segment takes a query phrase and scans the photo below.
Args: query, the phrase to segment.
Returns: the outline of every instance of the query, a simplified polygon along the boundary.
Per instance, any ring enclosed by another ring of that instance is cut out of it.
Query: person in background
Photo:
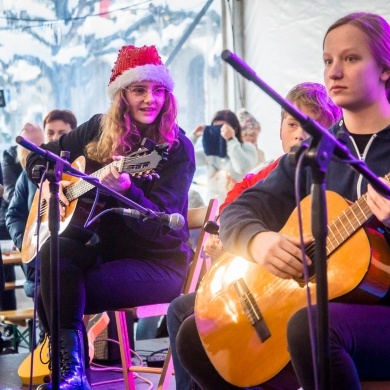
[[[261,126],[257,119],[244,108],[242,108],[237,112],[237,116],[241,127],[241,135],[243,142],[248,142],[252,143],[256,147],[258,156],[257,166],[252,170],[256,172],[265,165],[266,161],[264,152],[259,147],[258,142],[258,138],[261,130]]]
[[[336,105],[342,108],[343,118],[328,130],[335,137],[341,130],[344,134],[345,145],[356,160],[364,159],[366,165],[376,176],[383,179],[390,171],[390,24],[380,15],[364,12],[355,12],[342,17],[328,28],[323,41],[324,81],[329,95]],[[295,168],[290,164],[288,156],[283,156],[279,164],[267,178],[247,190],[225,208],[220,218],[220,235],[224,248],[259,265],[281,280],[286,280],[301,276],[304,271],[303,261],[311,265],[314,261],[301,251],[299,238],[278,233],[295,209]],[[387,284],[377,298],[376,304],[365,303],[363,295],[358,294],[355,301],[342,302],[342,298],[329,302],[329,358],[330,374],[327,378],[332,389],[357,390],[361,388],[360,380],[381,381],[390,379],[390,296]],[[326,189],[353,203],[363,196],[369,215],[373,215],[366,227],[374,225],[378,240],[383,242],[381,256],[375,256],[375,269],[388,267],[378,259],[388,259],[390,238],[390,200],[376,191],[367,179],[338,158],[333,158],[327,168],[326,177]],[[317,305],[313,305],[309,316],[307,307],[299,310],[289,319],[287,326],[287,343],[296,379],[286,383],[286,389],[296,389],[300,386],[306,390],[317,388],[313,363],[313,352],[308,317],[316,318]],[[182,362],[202,388],[233,388],[216,386],[207,378],[206,370],[201,371],[190,362],[187,357]],[[298,186],[302,198],[310,194],[312,186],[312,173],[309,165],[302,168]],[[351,251],[353,263],[350,272],[356,271],[365,261],[366,251],[356,247],[356,240],[350,247],[347,239],[342,245]],[[380,283],[381,273],[375,272],[369,286]],[[354,276],[347,274],[339,276],[339,280],[345,279],[345,284]],[[312,322],[314,334],[318,332],[316,319]],[[376,252],[375,243],[371,242],[369,252]],[[261,370],[263,362],[259,361],[253,369]],[[194,345],[186,346],[194,352]],[[338,261],[349,261],[346,256]],[[180,329],[186,328],[185,321]],[[327,207],[333,207],[330,201]],[[338,271],[333,267],[333,274]]]
[[[326,89],[322,84],[311,82],[304,82],[293,87],[287,94],[286,99],[296,106],[300,110],[305,114],[314,119],[325,128],[328,128],[339,120],[342,114],[341,109],[334,104],[327,93]],[[282,108],[281,113],[281,122],[279,134],[284,152],[288,153],[292,146],[306,139],[308,135],[303,129],[298,121]],[[227,205],[233,201],[244,191],[266,177],[279,164],[281,156],[272,162],[255,174],[251,173],[247,174],[241,182],[235,184],[233,188],[227,195],[219,210],[219,215]],[[205,250],[213,261],[222,254],[223,250],[219,239],[216,237],[210,237],[205,244]]]
[[[156,213],[172,214],[179,213],[184,217],[184,227],[172,229],[156,220],[130,218],[114,213],[102,214],[96,233],[99,239],[89,244],[62,236],[59,237],[60,312],[59,331],[61,342],[61,358],[60,389],[91,390],[86,371],[89,362],[87,340],[82,315],[142,305],[169,302],[181,293],[193,253],[187,242],[189,237],[187,224],[188,194],[195,170],[194,146],[177,124],[177,104],[173,93],[174,83],[169,71],[164,65],[155,46],[136,47],[131,45],[120,48],[107,89],[111,104],[106,114],[98,114],[58,140],[41,146],[58,155],[63,150],[69,151],[71,161],[80,156],[84,156],[103,167],[99,182],[139,205]],[[144,137],[155,143],[167,145],[168,153],[166,161],[157,167],[159,178],[152,181],[145,177],[131,176],[127,171],[119,172],[113,163],[140,149]],[[50,242],[46,242],[40,250],[41,272],[38,302],[38,313],[46,331],[51,334]],[[27,160],[27,172],[29,176],[35,166],[44,164],[44,159],[34,153],[30,153]],[[106,209],[119,208],[128,208],[128,204],[111,197],[106,202]],[[59,198],[67,208],[69,202],[62,190],[71,183],[61,180]],[[44,199],[48,199],[48,183],[44,182],[42,190]],[[52,384],[39,385],[38,390],[52,389]],[[60,217],[65,216],[65,210],[60,206]]]
[[[16,182],[23,169],[22,165],[25,160],[25,152],[20,149],[19,145],[14,145],[4,152],[1,167],[3,176],[4,192],[1,201],[0,238],[3,240],[12,240],[9,234],[6,225],[6,215],[9,205],[12,200],[14,194]],[[43,130],[38,125],[34,125],[30,123],[26,123],[20,132],[20,135],[36,145],[40,145],[43,141]],[[9,290],[0,293],[0,310],[15,310],[17,306],[15,290]],[[16,280],[15,269],[15,265],[4,265],[4,278],[5,282],[12,282]],[[3,334],[3,339],[11,342],[13,335],[13,326],[5,326]]]
[[[19,176],[16,183],[13,196],[6,212],[6,227],[11,238],[18,249],[22,249],[23,238],[27,221],[33,200],[37,190],[36,185],[29,180],[25,169],[27,155],[29,154],[29,150],[18,144],[17,151],[23,171]],[[46,143],[57,140],[64,134],[68,133],[77,126],[77,120],[72,111],[55,109],[49,112],[44,119],[43,124],[43,137],[40,141],[39,146],[42,142]],[[26,276],[26,282],[24,285],[25,294],[29,297],[34,297],[35,273],[35,266],[34,262],[22,265]]]
[[[258,160],[257,149],[252,142],[243,142],[242,137],[242,130],[236,114],[229,110],[221,110],[216,113],[211,122],[212,126],[221,126],[217,134],[210,133],[204,134],[206,125],[200,125],[192,132],[191,139],[195,145],[197,167],[202,165],[206,165],[208,200],[215,197],[220,200],[225,198],[227,192],[231,189],[235,182],[240,181],[246,173],[256,166]]]
[[[193,351],[186,333],[179,333],[183,321],[191,316],[194,325],[194,310],[196,293],[191,293],[179,297],[172,301],[169,307],[167,317],[168,330],[175,372],[176,386],[177,390],[190,390],[198,387],[183,366],[179,357],[185,354],[185,360],[192,359],[197,365],[197,355]],[[303,112],[326,128],[338,121],[341,115],[341,111],[332,101],[329,97],[324,86],[318,83],[304,82],[293,87],[288,93],[286,98]],[[301,126],[299,122],[284,110],[281,110],[281,121],[279,133],[284,153],[288,153],[292,146],[307,139],[308,135]],[[268,176],[278,165],[281,157],[280,157],[256,174],[248,174],[241,182],[237,183],[227,195],[219,210],[220,215],[228,204],[237,199],[243,192]],[[224,250],[218,236],[210,235],[206,241],[204,249],[213,262],[222,254]],[[222,386],[226,385],[221,377]],[[221,388],[219,383],[214,388]],[[198,350],[199,345],[195,344]]]

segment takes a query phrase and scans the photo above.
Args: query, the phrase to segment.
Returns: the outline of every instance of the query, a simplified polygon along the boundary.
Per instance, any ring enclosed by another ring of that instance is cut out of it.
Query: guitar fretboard
[[[75,183],[64,189],[64,193],[69,202],[79,198],[79,197],[95,187],[94,185],[84,180],[79,180],[79,181]],[[100,169],[89,175],[92,177],[99,178],[100,178],[105,168],[106,167],[104,167]],[[120,172],[120,168],[121,164],[118,164],[122,161],[115,161],[108,165],[108,166],[113,164]]]
[[[347,209],[337,217],[337,219],[331,222],[328,226],[327,251],[327,256],[336,249],[364,224],[373,214],[367,203],[367,193],[366,193]],[[390,181],[390,173],[384,177],[388,181]]]
[[[162,158],[156,150],[142,156],[142,154],[136,157],[132,156],[125,157],[118,161],[114,161],[107,166],[114,165],[119,172],[126,172],[132,175],[149,175],[158,164]],[[84,180],[79,180],[65,189],[64,193],[68,200],[70,202],[79,198],[79,197],[95,187],[94,185]],[[105,168],[104,167],[89,175],[91,177],[100,178]]]

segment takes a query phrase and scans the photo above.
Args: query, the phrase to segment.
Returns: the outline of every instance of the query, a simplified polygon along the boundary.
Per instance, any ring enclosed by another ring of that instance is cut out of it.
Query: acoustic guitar
[[[261,384],[275,376],[286,366],[290,359],[287,347],[286,329],[288,321],[295,312],[307,305],[307,287],[302,279],[281,279],[267,271],[264,267],[227,253],[221,256],[206,274],[201,282],[197,293],[195,305],[195,318],[200,337],[207,354],[216,369],[225,380],[239,387],[247,387]],[[375,303],[385,295],[390,285],[390,253],[388,244],[379,230],[374,227],[362,227],[373,215],[367,204],[366,194],[350,206],[341,196],[328,190],[326,194],[328,209],[328,235],[326,245],[328,259],[327,266],[328,289],[329,298],[344,302]],[[311,233],[311,197],[307,196],[301,203],[304,234]],[[280,233],[299,237],[298,213],[296,208]],[[311,265],[309,284],[312,302],[316,303],[316,279]],[[314,241],[305,247],[307,255],[314,261]]]
[[[92,236],[96,228],[96,224],[92,224],[88,229],[83,226],[88,219],[94,199],[93,197],[87,195],[82,197],[96,186],[86,181],[67,174],[63,174],[62,179],[73,183],[64,189],[64,193],[70,204],[65,209],[65,217],[60,221],[59,234],[66,237],[76,239],[80,241],[87,242]],[[27,263],[35,258],[37,251],[50,236],[50,232],[48,222],[48,202],[44,199],[39,206],[39,190],[37,190],[32,203],[23,238],[21,254],[22,262]],[[147,148],[142,148],[118,161],[115,161],[110,164],[116,167],[119,172],[126,172],[136,177],[146,177],[151,179],[158,176],[155,170],[161,162],[166,161],[168,144],[154,145],[153,151]],[[86,160],[82,155],[72,163],[72,166],[82,172],[84,172],[86,167]],[[102,193],[96,205],[96,213],[103,209],[107,197]],[[98,180],[106,167],[102,167],[90,175]],[[37,219],[38,213],[40,226],[39,237],[39,245],[37,241],[38,223]]]

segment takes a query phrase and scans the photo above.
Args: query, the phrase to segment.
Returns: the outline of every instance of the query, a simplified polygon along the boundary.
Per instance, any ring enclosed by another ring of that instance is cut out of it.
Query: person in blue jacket
[[[5,221],[7,230],[16,247],[21,251],[27,220],[29,216],[34,197],[37,191],[36,185],[28,179],[27,172],[23,169],[16,182],[13,196],[8,206]],[[44,119],[43,124],[43,138],[39,144],[58,140],[60,136],[69,132],[77,126],[77,120],[72,111],[55,109],[49,112]],[[23,265],[23,269],[26,276],[26,281],[24,285],[25,294],[29,297],[34,297],[35,273],[35,265],[33,261]],[[17,150],[22,168],[25,168],[27,155],[29,151],[18,144]]]

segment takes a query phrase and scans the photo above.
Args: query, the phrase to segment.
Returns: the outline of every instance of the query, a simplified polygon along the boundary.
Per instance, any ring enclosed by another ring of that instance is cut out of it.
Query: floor
[[[0,390],[31,389],[36,389],[36,386],[23,385],[23,384],[17,372],[20,365],[28,355],[27,349],[22,344],[19,349],[19,353],[4,353],[0,355]],[[111,366],[103,370],[94,365],[92,368],[91,379],[93,389],[102,390],[119,390],[124,389],[124,385],[122,372],[115,372],[120,370],[119,365]],[[164,338],[163,339],[147,340],[136,342],[136,352],[144,359],[150,352],[157,351],[166,348],[168,344],[168,340]],[[141,374],[144,379],[140,378],[136,378],[136,388],[141,390],[156,389],[158,381],[158,375],[148,374]],[[169,390],[175,390],[175,385],[174,377],[173,375],[169,385]],[[138,362],[133,363],[138,365]]]

